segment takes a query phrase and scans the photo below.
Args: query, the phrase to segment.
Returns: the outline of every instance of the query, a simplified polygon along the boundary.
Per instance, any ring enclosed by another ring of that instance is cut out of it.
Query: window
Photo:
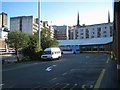
[[[99,33],[101,30],[101,28],[99,27],[97,29]]]
[[[86,29],[86,33],[90,32],[88,31],[90,30]]]
[[[112,26],[110,26],[110,36],[112,36],[113,32]]]
[[[107,31],[103,31],[103,33],[107,33]]]
[[[95,34],[95,32],[92,32],[92,34]]]
[[[83,33],[80,33],[80,35],[83,35]]]
[[[82,40],[84,37],[81,37]]]
[[[107,37],[107,35],[103,35],[103,37]]]
[[[104,28],[107,29],[107,27]]]

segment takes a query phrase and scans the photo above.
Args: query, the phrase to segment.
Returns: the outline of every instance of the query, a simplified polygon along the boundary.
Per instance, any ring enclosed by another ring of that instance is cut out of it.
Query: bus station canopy
[[[58,40],[59,44],[59,46],[66,45],[94,45],[107,44],[112,42],[113,41],[113,37],[105,37],[103,38],[95,38],[87,39],[73,40]]]

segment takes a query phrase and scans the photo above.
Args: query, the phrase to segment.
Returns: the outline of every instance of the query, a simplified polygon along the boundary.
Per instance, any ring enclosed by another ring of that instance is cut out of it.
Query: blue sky
[[[88,25],[102,23],[106,23],[108,18],[108,10],[110,11],[111,19],[112,22],[113,20],[113,2],[112,4],[111,0],[108,0],[108,2],[42,2],[41,5],[41,19],[47,21],[49,21],[50,24],[55,25],[76,25],[77,21],[77,14],[79,10],[80,20],[80,24],[84,24]],[[37,13],[38,8],[37,7],[38,3],[36,2],[2,2],[2,11],[7,13],[8,14],[8,18],[12,17],[21,16],[25,16],[32,15],[36,17],[38,16],[38,11]]]

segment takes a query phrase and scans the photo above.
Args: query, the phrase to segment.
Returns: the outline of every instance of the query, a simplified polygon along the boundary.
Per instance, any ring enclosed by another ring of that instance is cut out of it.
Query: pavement
[[[108,66],[106,66],[105,70],[106,68],[106,70],[103,78],[101,82],[100,89],[106,88],[111,89],[115,89],[115,88],[119,90],[120,90],[120,84],[117,79],[117,61],[113,60],[110,60]]]

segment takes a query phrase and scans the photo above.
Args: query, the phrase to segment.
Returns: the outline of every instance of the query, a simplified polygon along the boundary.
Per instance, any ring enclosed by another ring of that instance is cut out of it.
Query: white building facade
[[[2,12],[1,14],[0,12],[0,39],[6,39],[8,35],[9,30],[8,29],[8,17],[7,13]]]
[[[73,31],[73,35],[74,39],[84,39],[97,38],[108,37],[112,37],[113,35],[113,23],[103,23],[101,24],[97,24],[84,26],[76,27]]]
[[[6,39],[8,35],[8,31],[4,31],[4,28],[0,28],[0,38],[2,39]]]

